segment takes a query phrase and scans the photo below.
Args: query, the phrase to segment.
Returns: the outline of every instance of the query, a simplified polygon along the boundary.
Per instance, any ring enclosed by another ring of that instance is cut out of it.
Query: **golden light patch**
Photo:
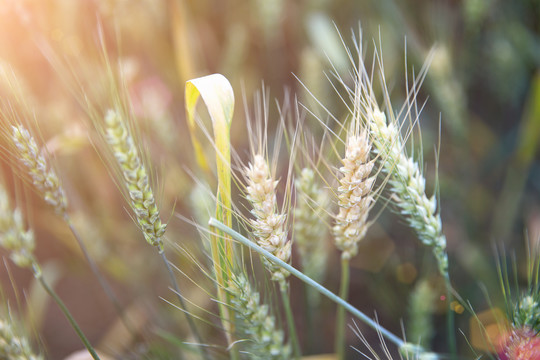
[[[508,326],[508,321],[503,311],[498,308],[492,308],[479,313],[472,317],[469,322],[470,334],[469,338],[471,344],[475,349],[492,352],[496,351],[498,345]]]

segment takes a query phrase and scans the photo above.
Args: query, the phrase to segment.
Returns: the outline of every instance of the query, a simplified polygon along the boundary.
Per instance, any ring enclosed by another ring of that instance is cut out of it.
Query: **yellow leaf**
[[[234,107],[234,93],[228,80],[220,73],[186,81],[185,100],[189,131],[198,164],[205,173],[209,174],[209,162],[205,154],[204,148],[197,138],[198,125],[195,118],[198,99],[201,98],[206,106],[212,122],[218,182],[216,212],[216,218],[228,226],[232,227],[231,200],[231,171],[230,148],[230,130]],[[218,290],[218,297],[221,304],[228,304],[229,300],[224,290],[228,285],[234,258],[233,254],[232,239],[224,233],[218,232],[211,239],[211,249]],[[223,324],[228,335],[233,333],[230,310],[227,306],[221,305],[220,310],[223,320]],[[229,343],[233,344],[233,340],[229,337]]]

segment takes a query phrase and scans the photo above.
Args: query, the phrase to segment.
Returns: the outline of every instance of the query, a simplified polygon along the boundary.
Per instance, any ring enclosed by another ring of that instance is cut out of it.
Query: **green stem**
[[[332,292],[290,265],[284,262],[234,230],[228,227],[214,218],[211,218],[209,222],[210,226],[220,230],[228,234],[243,245],[248,247],[267,258],[269,260],[281,267],[305,283],[312,287],[317,291],[339,305],[343,307],[354,316],[365,323],[365,324],[379,332],[380,334],[401,349],[407,347],[407,343],[386,329],[359,310]],[[417,353],[425,351],[419,347],[415,347]]]
[[[342,306],[338,306],[337,313],[336,323],[335,346],[335,350],[338,355],[338,360],[344,360],[346,352],[345,335],[345,308]],[[347,300],[349,289],[349,279],[350,275],[349,264],[349,260],[342,258],[341,265],[341,278],[339,296],[342,300]]]
[[[288,293],[288,284],[285,279],[279,283],[281,295],[286,317],[287,322],[289,331],[289,334],[293,348],[294,356],[297,360],[301,358],[301,352],[296,329],[293,316],[289,298]]]
[[[452,289],[448,273],[445,276],[446,293],[448,305],[447,314],[447,326],[449,347],[452,360],[457,358],[457,346],[455,334],[455,317],[454,312],[452,308],[453,295],[452,294]]]
[[[179,301],[181,310],[184,312],[189,327],[193,335],[200,346],[199,348],[204,359],[209,360],[210,359],[205,347],[203,345],[202,338],[200,335],[191,315],[187,310],[185,302],[181,295],[179,287],[171,267],[169,262],[163,250],[161,250],[160,253],[162,259],[165,265],[170,278],[170,281],[173,287],[173,289]]]
[[[307,333],[307,341],[304,342],[308,353],[314,353],[318,350],[317,343],[317,339],[315,333],[315,323],[316,319],[314,319],[315,310],[315,306],[311,300],[310,292],[311,288],[305,283],[303,287],[304,295],[304,305],[303,307],[304,311],[304,315],[306,323]]]
[[[60,308],[71,325],[87,349],[94,360],[100,360],[100,359],[96,352],[80,328],[65,305],[53,289],[49,287],[39,270],[34,270],[35,277],[41,284],[48,294],[50,295]]]

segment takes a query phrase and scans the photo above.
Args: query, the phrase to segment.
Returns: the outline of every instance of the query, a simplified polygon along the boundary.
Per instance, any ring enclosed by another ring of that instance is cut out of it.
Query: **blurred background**
[[[116,314],[90,271],[64,223],[14,175],[7,160],[3,165],[4,178],[37,234],[37,258],[91,341],[135,358],[141,354],[152,354],[153,358],[175,358],[175,339],[185,340],[186,329],[181,312],[162,300],[174,298],[154,250],[146,244],[126,210],[126,204],[90,139],[90,123],[81,102],[80,87],[99,105],[104,72],[99,34],[101,28],[110,59],[120,66],[150,159],[158,173],[159,201],[164,219],[171,218],[167,236],[175,243],[181,243],[186,251],[176,251],[172,259],[187,275],[179,279],[188,299],[215,312],[216,304],[193,283],[202,282],[210,292],[212,286],[185,253],[204,259],[195,228],[171,215],[176,212],[192,219],[195,181],[187,170],[195,168],[184,115],[184,81],[216,72],[226,75],[235,89],[236,103],[232,140],[242,157],[247,146],[243,96],[250,105],[252,94],[266,86],[278,101],[293,94],[307,107],[320,114],[305,86],[338,117],[346,116],[343,107],[326,75],[330,69],[345,74],[351,66],[342,42],[353,47],[352,35],[361,30],[368,60],[380,41],[388,87],[397,105],[405,99],[405,70],[411,77],[430,55],[431,65],[418,100],[427,101],[421,119],[425,173],[430,191],[438,179],[443,229],[447,237],[452,281],[459,295],[470,302],[487,326],[494,323],[489,308],[505,309],[495,263],[499,257],[515,261],[518,283],[526,279],[526,240],[536,244],[540,238],[540,35],[540,0],[408,0],[404,1],[254,0],[136,0],[26,0],[0,1],[0,66],[14,69],[26,94],[25,102],[34,110],[43,142],[54,159],[70,201],[70,212],[94,256],[107,274],[124,306],[131,311],[140,329],[144,329],[143,339],[132,339],[115,328]],[[430,250],[423,247],[397,216],[388,211],[379,218],[352,264],[350,302],[368,314],[377,313],[380,323],[401,335],[401,319],[414,342],[415,327],[431,326],[433,338],[421,341],[441,353],[447,351],[444,333],[446,304]],[[33,282],[30,274],[5,261],[0,272],[5,301],[27,326],[48,359],[62,359],[82,346],[54,304],[49,303]],[[334,305],[322,301],[316,345],[306,353],[332,353]],[[457,338],[463,354],[472,354],[466,339],[478,350],[485,346],[474,325],[474,315],[455,302],[456,322],[466,336]],[[337,292],[339,255],[332,252],[325,285]],[[301,334],[306,331],[302,318],[301,292],[293,290],[293,305]],[[415,323],[415,294],[432,318],[428,324]],[[208,342],[224,345],[226,340],[214,326],[202,327]],[[308,116],[304,125],[317,134],[317,121]],[[360,340],[350,332],[348,343],[361,348]],[[376,335],[359,325],[368,338],[378,343]],[[437,180],[435,151],[440,143]],[[277,119],[277,110],[271,105],[270,118]]]

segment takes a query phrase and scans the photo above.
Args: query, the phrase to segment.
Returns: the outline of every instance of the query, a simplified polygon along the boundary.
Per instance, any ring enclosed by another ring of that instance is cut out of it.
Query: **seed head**
[[[32,230],[25,230],[22,215],[19,209],[13,210],[9,203],[9,198],[4,189],[0,187],[0,245],[10,252],[10,259],[18,266],[24,268],[29,268],[35,265],[35,260],[33,254],[35,246],[34,236]]]
[[[54,169],[48,165],[44,150],[38,147],[34,139],[26,128],[20,125],[12,126],[12,140],[16,148],[17,156],[30,176],[34,185],[47,203],[53,207],[58,214],[65,215],[67,207],[67,199],[58,177]]]
[[[109,110],[105,117],[106,131],[106,140],[110,147],[121,169],[123,176],[123,182],[129,195],[130,204],[139,225],[147,242],[154,246],[157,246],[161,251],[163,247],[162,237],[165,231],[166,225],[161,222],[159,211],[156,204],[152,190],[149,184],[149,178],[145,168],[139,156],[137,147],[127,127],[118,113],[114,111]]]
[[[513,326],[517,328],[526,327],[530,328],[537,333],[540,332],[540,294],[536,294],[528,293],[519,300],[515,306],[512,318],[513,318]]]
[[[257,243],[263,248],[285,262],[289,262],[291,255],[291,242],[287,240],[287,234],[285,227],[286,215],[277,213],[277,203],[275,191],[278,181],[275,181],[271,175],[269,168],[263,156],[256,154],[253,160],[245,170],[247,182],[247,198],[251,203],[253,208],[251,212],[256,218],[251,220],[251,223]],[[283,281],[289,274],[284,270],[268,261],[263,259],[267,267],[272,274],[272,279],[278,281]]]
[[[525,328],[513,329],[503,343],[502,348],[499,354],[499,358],[502,360],[527,360],[540,358],[540,338],[535,331],[527,327],[523,327]]]
[[[40,356],[36,356],[31,349],[28,341],[26,338],[19,335],[15,332],[11,323],[3,319],[0,319],[0,359],[23,360],[37,360],[43,358]]]
[[[294,180],[297,193],[297,197],[296,206],[294,212],[294,238],[301,257],[302,267],[305,274],[317,281],[321,281],[325,273],[327,254],[325,239],[326,233],[325,221],[326,213],[324,209],[328,206],[328,197],[326,192],[317,184],[314,169],[307,168],[303,168],[298,179]]]
[[[233,277],[227,290],[231,298],[231,303],[235,312],[238,325],[238,329],[242,335],[249,337],[249,351],[255,359],[289,359],[291,350],[289,345],[284,343],[284,335],[282,331],[278,329],[275,319],[267,305],[261,303],[260,294],[253,289],[249,281],[245,275],[241,274]]]
[[[343,165],[340,169],[342,176],[338,189],[339,211],[335,219],[335,224],[333,229],[336,245],[342,252],[342,259],[349,259],[357,254],[358,250],[358,242],[363,239],[367,231],[369,224],[367,220],[369,214],[369,210],[373,201],[372,188],[375,180],[375,176],[370,176],[375,162],[369,160],[369,156],[371,147],[367,133],[365,131],[357,135],[352,135],[348,136],[346,147],[345,156],[342,160]]]
[[[446,250],[446,239],[442,231],[442,224],[440,215],[437,211],[437,205],[435,195],[428,198],[425,189],[425,179],[421,172],[417,162],[412,158],[407,156],[404,152],[399,130],[393,122],[387,123],[385,114],[377,109],[369,109],[368,121],[375,146],[382,159],[385,159],[383,168],[387,173],[391,174],[389,182],[398,207],[411,228],[415,230],[421,242],[432,248],[438,262],[440,273],[447,277],[448,271],[448,262]]]

